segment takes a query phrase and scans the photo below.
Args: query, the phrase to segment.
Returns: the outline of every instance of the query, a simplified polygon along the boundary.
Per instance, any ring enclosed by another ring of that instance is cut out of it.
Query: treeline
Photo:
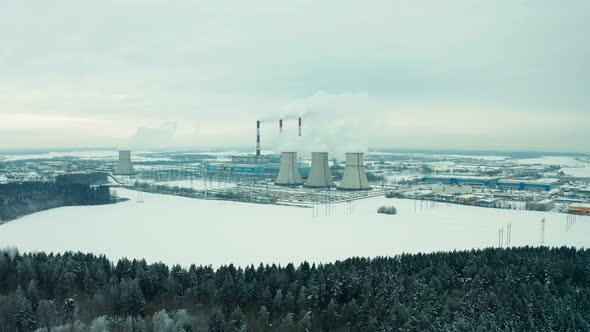
[[[108,184],[108,173],[104,172],[76,172],[74,173],[69,173],[58,175],[54,181],[61,184],[75,184],[98,185]]]
[[[22,216],[36,212],[49,209],[63,206],[86,205],[95,205],[112,203],[114,199],[111,195],[109,187],[103,186],[92,186],[83,184],[69,183],[45,182],[23,182],[17,183],[9,182],[11,183],[0,184],[0,223],[15,219]]]
[[[122,259],[115,263],[102,256],[71,252],[63,254],[0,252],[0,331],[63,330],[78,331],[589,331],[590,325],[590,251],[567,248],[526,248],[498,249],[410,255],[374,259],[356,258],[325,265],[250,266],[243,269],[230,265],[214,269],[210,266],[170,267],[162,263],[148,264],[143,260]]]

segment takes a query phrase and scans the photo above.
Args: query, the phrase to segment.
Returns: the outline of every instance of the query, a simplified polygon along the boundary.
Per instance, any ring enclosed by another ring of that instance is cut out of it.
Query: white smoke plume
[[[298,156],[305,157],[310,157],[312,152],[328,152],[330,159],[335,158],[343,161],[346,152],[367,152],[368,144],[366,133],[374,127],[374,121],[368,117],[364,120],[358,116],[369,103],[367,94],[346,94],[332,95],[320,91],[311,97],[295,101],[285,106],[283,110],[273,117],[265,117],[261,131],[263,148],[271,148],[275,153],[286,152],[298,152]],[[298,136],[298,117],[302,117],[302,136]],[[282,117],[284,132],[279,134],[279,121]],[[272,121],[273,126],[268,125]]]

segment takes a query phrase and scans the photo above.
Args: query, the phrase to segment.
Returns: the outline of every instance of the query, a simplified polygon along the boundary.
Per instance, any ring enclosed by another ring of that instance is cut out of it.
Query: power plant
[[[117,175],[132,175],[135,173],[134,172],[131,161],[131,152],[128,150],[120,150],[119,153],[119,157],[117,165],[114,174]]]
[[[240,155],[231,157],[231,162],[215,163],[207,163],[206,168],[208,173],[232,175],[246,177],[250,176],[254,177],[267,176],[274,178],[274,185],[296,187],[304,184],[307,188],[326,189],[336,187],[328,160],[328,152],[312,152],[311,161],[311,168],[307,162],[299,162],[297,152],[291,151],[283,151],[280,156],[274,155],[261,155],[261,129],[262,121],[258,120],[256,124],[256,153],[252,155]],[[362,191],[371,189],[365,170],[363,153],[347,153],[344,173],[338,189],[346,191]],[[297,117],[297,136],[302,136],[302,117]],[[279,135],[283,135],[284,127],[284,119],[278,119]],[[305,184],[301,177],[306,178]]]
[[[334,183],[332,179],[331,172],[328,161],[328,152],[312,152],[312,160],[311,169],[308,176],[305,186],[313,188],[326,188],[335,187]]]
[[[298,186],[303,184],[299,170],[297,162],[297,152],[281,152],[281,162],[279,172],[275,181],[275,185],[292,186]]]
[[[204,162],[205,177],[210,181],[216,179],[221,182],[229,182],[238,183],[236,187],[219,190],[215,189],[206,191],[205,197],[221,197],[250,202],[273,202],[281,204],[305,206],[309,207],[310,202],[316,205],[313,215],[317,214],[317,204],[329,204],[333,202],[349,202],[349,209],[353,210],[352,201],[370,196],[376,196],[383,194],[383,190],[376,190],[369,195],[366,191],[371,190],[365,170],[363,153],[347,153],[345,168],[334,163],[335,169],[331,168],[328,151],[317,151],[311,153],[311,158],[305,156],[301,158],[297,151],[285,148],[280,154],[262,154],[261,143],[262,132],[269,120],[258,121],[256,123],[256,146],[255,153],[232,155],[223,159],[219,158]],[[281,118],[272,122],[278,136],[284,138],[288,124],[285,119]],[[293,123],[295,128],[294,136],[298,137],[303,134],[301,117],[295,117]],[[324,214],[329,214],[329,208],[325,207]]]
[[[342,181],[340,185],[339,189],[344,190],[367,190],[371,189],[368,182],[367,176],[365,171],[364,160],[364,153],[346,153],[346,164],[344,173]]]

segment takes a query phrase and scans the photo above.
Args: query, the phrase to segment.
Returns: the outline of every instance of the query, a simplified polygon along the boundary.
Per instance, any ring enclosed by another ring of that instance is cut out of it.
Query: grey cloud
[[[4,1],[0,15],[0,112],[35,114],[60,113],[93,118],[127,116],[126,128],[119,128],[115,142],[129,136],[138,127],[157,128],[159,124],[176,120],[179,126],[186,122],[197,122],[206,129],[199,136],[198,144],[245,144],[250,133],[233,130],[217,135],[222,126],[234,128],[261,119],[271,122],[282,117],[286,119],[302,116],[308,121],[332,123],[336,137],[317,136],[335,143],[339,134],[359,127],[368,128],[363,146],[416,145],[479,145],[497,144],[499,149],[511,145],[516,138],[527,148],[578,149],[580,138],[590,140],[590,134],[574,122],[560,123],[543,134],[525,118],[547,120],[550,114],[570,113],[586,120],[590,101],[590,44],[585,41],[590,24],[587,20],[590,1],[486,1],[457,0],[443,1],[318,1],[298,0],[286,2],[259,0],[252,2],[226,1],[162,1],[116,0],[92,2],[60,0],[47,2]],[[469,105],[470,119],[464,121],[454,114],[437,119],[439,126],[456,128],[452,133],[419,132],[418,115],[397,119],[408,127],[381,124],[369,126],[364,118],[368,112],[377,118],[402,110],[408,105],[426,121],[438,112],[448,112],[450,105]],[[454,125],[483,115],[494,118],[485,134],[498,136],[494,140],[466,139],[474,131]],[[518,110],[519,132],[525,141],[495,126],[506,109]],[[70,144],[75,133],[64,126],[62,144]],[[332,114],[347,114],[334,120],[324,119],[327,109]],[[568,141],[559,140],[559,132],[567,133]],[[93,145],[102,145],[103,139],[92,138]],[[189,137],[182,144],[197,144]],[[141,133],[149,143],[151,133]],[[317,91],[325,91],[324,97],[318,97]],[[60,143],[59,136],[50,141]]]
[[[149,148],[156,148],[169,147],[173,140],[176,133],[177,126],[175,122],[168,122],[156,127],[142,127],[138,128],[136,134],[130,139],[129,146],[134,149]]]

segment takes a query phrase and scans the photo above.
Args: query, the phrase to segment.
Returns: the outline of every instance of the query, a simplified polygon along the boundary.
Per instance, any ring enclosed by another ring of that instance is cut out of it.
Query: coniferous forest
[[[116,201],[111,195],[109,187],[103,186],[91,186],[87,184],[59,182],[34,182],[8,183],[0,184],[0,223],[12,220],[25,215],[40,211],[63,206],[108,204]]]
[[[329,264],[271,265],[240,268],[230,265],[215,269],[209,266],[171,267],[161,263],[148,264],[144,261],[123,259],[113,263],[103,256],[80,253],[51,254],[41,253],[20,254],[15,250],[0,251],[0,331],[359,331],[590,331],[590,251],[570,248],[524,248],[494,249],[411,255],[375,259],[353,258]]]

